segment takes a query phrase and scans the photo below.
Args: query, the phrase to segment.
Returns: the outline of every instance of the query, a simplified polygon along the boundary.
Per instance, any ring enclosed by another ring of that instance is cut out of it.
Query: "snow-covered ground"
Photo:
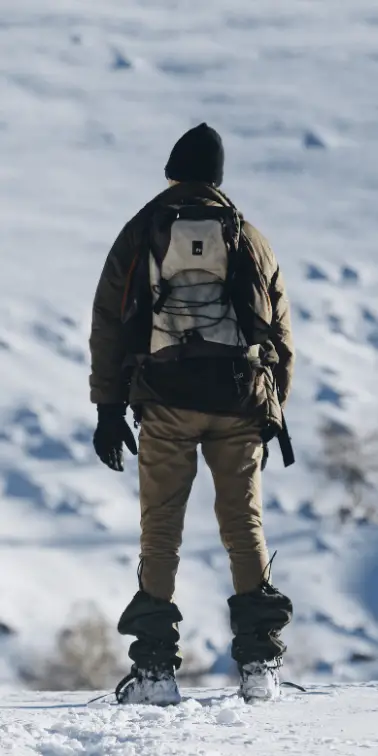
[[[148,706],[113,707],[102,703],[86,707],[86,694],[40,694],[12,695],[0,698],[0,743],[2,756],[120,756],[238,756],[249,753],[259,756],[275,756],[279,754],[318,756],[357,756],[360,752],[376,754],[378,750],[378,735],[376,723],[378,702],[378,684],[310,687],[306,695],[286,692],[278,703],[248,706],[240,702],[232,689],[219,690],[205,689],[184,691],[183,701],[179,706],[160,709]]]
[[[0,683],[17,685],[17,668],[51,654],[55,634],[65,624],[74,605],[94,600],[112,627],[136,589],[139,515],[136,461],[128,458],[124,477],[110,472],[96,460],[90,443],[96,415],[88,400],[88,339],[91,301],[107,251],[125,221],[164,186],[164,166],[174,141],[190,126],[206,120],[223,134],[227,154],[225,188],[247,217],[270,238],[284,271],[292,299],[299,366],[288,416],[299,464],[284,472],[278,452],[273,453],[265,476],[266,528],[270,547],[279,551],[274,567],[274,582],[294,599],[296,618],[286,635],[290,650],[286,674],[294,679],[367,680],[378,676],[378,527],[370,522],[341,524],[335,513],[346,497],[341,486],[327,482],[317,468],[321,447],[317,428],[327,417],[363,432],[376,429],[378,346],[377,181],[378,133],[376,100],[378,12],[375,0],[292,0],[278,4],[273,0],[127,0],[59,0],[2,0],[0,24],[0,192],[1,216],[0,335]],[[190,504],[176,598],[184,615],[183,644],[198,667],[224,674],[229,668],[226,599],[232,592],[227,560],[217,538],[211,478],[202,465]],[[118,730],[128,713],[90,713],[88,737],[96,717],[102,717]],[[328,706],[328,697],[311,699],[315,713]],[[267,743],[280,735],[278,731],[262,734]],[[215,739],[202,753],[218,752]],[[276,711],[293,712],[286,700]],[[212,708],[206,726],[211,733]],[[362,689],[367,697],[377,691]]]

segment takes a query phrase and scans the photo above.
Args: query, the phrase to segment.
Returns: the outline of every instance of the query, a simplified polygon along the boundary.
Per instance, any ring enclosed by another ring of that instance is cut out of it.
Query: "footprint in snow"
[[[361,308],[361,313],[362,317],[367,323],[376,325],[377,323],[378,325],[378,317],[373,311],[368,308],[364,307]]]
[[[315,399],[316,402],[325,402],[333,405],[338,408],[343,408],[343,401],[344,397],[342,393],[335,389],[330,385],[322,382],[319,386]]]
[[[27,406],[21,406],[14,411],[9,424],[10,428],[21,428],[26,435],[23,442],[30,456],[40,460],[51,461],[71,461],[75,459],[74,455],[67,443],[46,433],[43,427],[39,414]]]
[[[353,284],[357,284],[360,280],[360,276],[357,270],[347,265],[345,265],[340,269],[340,273],[341,279],[343,283]]]
[[[120,50],[114,49],[113,52],[113,57],[111,65],[111,70],[128,70],[132,68],[132,63]]]
[[[303,139],[303,146],[307,149],[327,149],[327,144],[324,138],[314,130],[308,130],[304,132]]]
[[[46,435],[39,439],[37,443],[30,445],[28,449],[29,455],[39,460],[52,461],[71,461],[75,458],[69,447],[65,442]]]
[[[81,348],[68,344],[65,336],[49,327],[44,324],[36,323],[32,329],[36,338],[43,344],[54,349],[59,355],[79,364],[84,364],[87,359],[86,353]]]
[[[314,319],[311,313],[307,308],[300,306],[296,306],[295,309],[299,318],[303,321],[308,322]]]
[[[35,484],[29,476],[21,471],[14,469],[10,469],[3,474],[4,484],[3,495],[6,496],[29,500],[38,506],[45,506],[45,499],[43,489],[37,484]]]
[[[311,263],[306,265],[306,276],[307,280],[318,281],[329,281],[327,274],[318,266]]]

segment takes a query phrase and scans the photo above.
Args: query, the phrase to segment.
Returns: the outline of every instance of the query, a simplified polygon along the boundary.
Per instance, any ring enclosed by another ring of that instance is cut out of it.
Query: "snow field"
[[[274,704],[264,703],[248,706],[239,700],[232,689],[218,690],[205,689],[184,691],[184,700],[179,706],[162,709],[146,706],[115,707],[101,703],[85,706],[86,695],[82,693],[70,694],[35,694],[3,696],[0,702],[0,747],[2,756],[172,756],[233,756],[250,753],[260,756],[293,755],[306,753],[310,756],[329,756],[330,751],[337,756],[355,756],[359,753],[378,753],[378,736],[376,722],[378,699],[378,684],[353,686],[309,687],[307,695],[284,692],[280,701]]]

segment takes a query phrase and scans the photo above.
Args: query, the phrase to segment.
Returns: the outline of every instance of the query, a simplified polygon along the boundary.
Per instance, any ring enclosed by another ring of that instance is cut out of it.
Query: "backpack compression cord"
[[[166,314],[171,321],[178,316],[193,321],[194,316],[198,321],[195,328],[190,327],[183,330],[177,331],[168,328],[164,328],[156,324],[154,326],[155,330],[168,334],[180,342],[196,338],[202,338],[200,332],[219,325],[225,320],[229,320],[233,325],[236,319],[230,316],[231,304],[230,300],[225,297],[224,285],[220,285],[218,281],[189,282],[181,284],[172,284],[162,278],[160,284],[153,287],[153,292],[158,298],[153,308],[155,315]],[[179,297],[180,290],[184,292],[189,289],[198,290],[199,297],[191,300],[186,297]],[[214,291],[214,298],[210,299],[201,296],[201,286],[206,296],[211,286]],[[222,312],[219,316],[213,316],[207,313],[213,305]],[[238,325],[236,320],[236,326],[238,333],[237,346],[243,346]]]

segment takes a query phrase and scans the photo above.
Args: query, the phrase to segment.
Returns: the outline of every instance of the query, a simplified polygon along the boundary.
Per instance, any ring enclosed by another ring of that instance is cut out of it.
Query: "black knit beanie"
[[[180,182],[191,181],[196,181],[219,186],[223,181],[224,151],[221,136],[204,122],[198,126],[186,132],[174,146],[165,169],[166,178]]]

